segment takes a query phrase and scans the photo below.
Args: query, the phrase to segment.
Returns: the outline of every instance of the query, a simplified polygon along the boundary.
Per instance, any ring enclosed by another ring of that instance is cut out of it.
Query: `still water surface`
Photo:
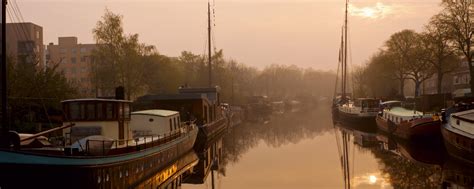
[[[471,184],[474,177],[472,165],[465,164],[448,156],[444,148],[441,137],[419,142],[403,141],[375,132],[366,132],[354,130],[340,124],[333,123],[329,105],[321,105],[316,108],[271,116],[254,122],[246,122],[234,127],[217,141],[217,147],[223,152],[214,156],[219,161],[214,161],[218,166],[208,170],[200,183],[187,184],[184,175],[181,187],[185,189],[201,189],[216,188],[220,189],[247,188],[251,189],[280,188],[344,188],[344,173],[342,163],[344,135],[348,136],[346,142],[348,149],[347,154],[351,188],[438,188],[442,186],[467,185]]]

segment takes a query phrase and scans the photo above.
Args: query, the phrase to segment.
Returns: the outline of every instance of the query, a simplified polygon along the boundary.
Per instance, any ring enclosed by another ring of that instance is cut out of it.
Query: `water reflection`
[[[177,171],[166,181],[162,181],[157,184],[144,184],[139,186],[165,186],[169,188],[269,188],[344,188],[344,183],[353,188],[460,188],[473,186],[474,170],[473,165],[467,165],[449,156],[445,149],[441,138],[423,141],[413,141],[401,140],[381,133],[356,130],[357,126],[333,123],[329,106],[321,106],[316,108],[304,110],[297,112],[273,115],[268,119],[250,122],[245,122],[232,128],[220,137],[206,144],[202,151],[195,152],[195,165]],[[346,140],[346,156],[344,157],[343,140]],[[164,177],[162,171],[153,179]]]

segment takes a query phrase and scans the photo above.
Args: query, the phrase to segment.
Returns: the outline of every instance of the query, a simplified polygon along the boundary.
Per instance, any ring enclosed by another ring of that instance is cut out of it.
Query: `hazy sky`
[[[215,0],[215,43],[218,49],[224,49],[225,56],[246,64],[260,68],[273,64],[293,64],[303,67],[310,67],[327,70],[336,68],[344,10],[344,0]],[[124,16],[125,33],[138,33],[142,42],[156,46],[160,53],[169,56],[177,56],[184,50],[200,54],[205,52],[207,21],[207,0],[51,0],[9,0],[9,7],[16,2],[20,8],[25,21],[36,23],[43,27],[45,44],[52,42],[57,43],[57,36],[77,36],[80,43],[93,43],[92,29],[104,13],[105,7]],[[429,18],[440,10],[439,4],[442,0],[351,0],[350,39],[353,64],[362,64],[375,52],[392,33],[405,29],[413,29],[420,31]]]

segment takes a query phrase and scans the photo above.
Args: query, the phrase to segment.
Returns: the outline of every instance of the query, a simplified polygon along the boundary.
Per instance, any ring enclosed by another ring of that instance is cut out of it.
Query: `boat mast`
[[[345,15],[344,34],[344,50],[343,57],[342,76],[342,96],[341,98],[344,102],[346,99],[346,94],[347,70],[347,47],[348,39],[347,35],[348,25],[348,1],[350,0],[346,0],[345,9]]]
[[[212,68],[211,61],[212,57],[211,46],[211,16],[210,7],[210,3],[208,0],[208,86],[211,87],[212,87]]]
[[[6,46],[6,10],[7,0],[2,0],[2,37],[1,35],[2,41],[2,46],[1,75],[1,101],[2,105],[1,109],[2,113],[1,117],[2,121],[2,134],[6,135],[8,133],[9,129],[7,109],[7,75]]]

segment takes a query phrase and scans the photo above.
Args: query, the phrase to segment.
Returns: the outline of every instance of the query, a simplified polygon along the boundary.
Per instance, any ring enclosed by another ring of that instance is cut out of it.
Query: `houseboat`
[[[379,100],[375,99],[365,98],[359,98],[352,101],[348,99],[346,103],[341,103],[335,107],[337,112],[335,112],[337,120],[344,122],[349,123],[357,124],[356,127],[366,127],[366,129],[375,128],[375,118],[379,110]]]
[[[130,101],[110,99],[95,99],[81,99],[67,100],[62,102],[65,117],[64,126],[59,128],[63,130],[61,139],[53,140],[46,146],[22,146],[22,141],[30,141],[47,133],[43,132],[35,135],[21,137],[11,132],[12,141],[18,141],[13,143],[12,148],[0,149],[0,188],[40,187],[65,188],[127,188],[146,176],[153,174],[156,170],[161,169],[192,149],[197,136],[198,130],[192,122],[181,122],[179,112],[164,110],[151,110],[135,112],[131,112]],[[28,182],[17,182],[19,178]]]
[[[440,127],[441,123],[439,115],[434,114],[429,114],[413,110],[406,109],[402,107],[390,107],[382,110],[376,118],[376,121],[378,129],[386,133],[395,135],[397,137],[408,139],[413,139],[414,137],[433,136],[440,136]]]
[[[197,141],[194,148],[198,150],[202,148],[206,142],[211,140],[226,130],[229,122],[225,116],[224,111],[220,105],[219,94],[219,90],[216,86],[212,88],[180,88],[177,94],[151,95],[142,96],[137,99],[134,104],[134,108],[139,110],[144,109],[153,109],[158,108],[179,111],[183,120],[195,122],[199,129]]]
[[[474,110],[469,110],[450,114],[449,118],[446,121],[441,128],[442,135],[445,142],[445,145],[450,155],[454,156],[459,159],[466,161],[470,163],[474,163]]]

